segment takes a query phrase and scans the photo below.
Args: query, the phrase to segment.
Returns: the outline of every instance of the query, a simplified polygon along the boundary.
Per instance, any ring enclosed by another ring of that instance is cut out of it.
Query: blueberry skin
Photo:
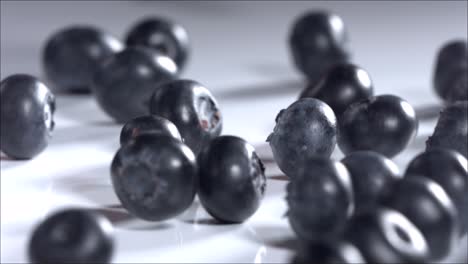
[[[149,17],[140,21],[131,28],[127,34],[126,43],[129,46],[143,46],[151,48],[166,55],[174,60],[180,72],[185,67],[190,51],[190,44],[187,31],[184,27],[168,19],[159,17]]]
[[[0,147],[3,152],[11,158],[22,159],[30,159],[36,156],[40,153],[47,147],[54,125],[53,116],[55,109],[55,97],[45,85],[35,77],[24,74],[16,74],[5,78],[0,84]]]
[[[159,83],[171,80],[176,77],[177,68],[173,61],[168,57],[143,47],[130,47],[110,58],[105,61],[100,69],[95,73],[93,81],[93,90],[98,103],[103,110],[116,121],[120,123],[124,123],[136,117],[148,114],[148,106],[151,95]]]
[[[222,128],[222,116],[217,102],[208,89],[199,83],[192,80],[177,80],[164,83],[157,87],[150,101],[150,114],[157,115],[163,117],[173,122],[177,127],[184,141],[192,150],[196,155],[200,152],[204,146],[208,145],[210,141],[221,134]]]
[[[468,100],[468,83],[467,79],[468,71],[468,48],[466,40],[459,39],[448,42],[441,47],[438,53],[435,64],[433,78],[434,88],[439,97],[448,102],[454,102],[460,100]]]
[[[460,154],[458,152],[446,149],[431,149],[416,156],[409,164],[406,170],[405,177],[418,177],[422,176],[433,180],[441,186],[451,198],[458,210],[461,235],[466,234],[468,219],[468,196],[466,195],[468,192],[468,162],[466,158]]]
[[[340,116],[350,104],[369,98],[373,95],[373,85],[369,74],[363,69],[355,65],[347,63],[341,63],[333,66],[325,73],[317,84],[311,82],[302,92],[299,98],[314,97],[321,100],[329,105],[333,110],[337,116]]]
[[[203,206],[209,214],[219,221],[225,223],[239,223],[245,221],[256,212],[265,193],[266,187],[266,178],[264,172],[264,166],[251,145],[244,140],[240,138],[232,136],[220,136],[212,141],[198,156],[199,168],[199,190],[198,195]]]
[[[391,186],[402,177],[397,166],[393,161],[378,153],[370,151],[360,151],[351,153],[345,157],[342,161],[350,173],[353,186],[355,201],[355,213],[358,214],[375,209],[378,205],[380,199],[389,188]]]
[[[343,114],[339,120],[339,125],[338,144],[343,153],[347,154],[355,151],[368,150],[380,153],[390,158],[404,150],[417,133],[418,125],[418,121],[414,110],[410,104],[404,100],[396,96],[390,95],[382,95],[370,98],[351,105]]]
[[[348,242],[342,241],[338,241],[333,243],[325,243],[321,242],[317,243],[307,243],[309,242],[302,243],[292,263],[295,264],[308,264],[312,263],[331,264],[362,264],[366,262],[359,251],[355,246]]]
[[[429,251],[428,245],[422,234],[416,226],[402,214],[392,209],[382,207],[362,214],[356,215],[350,222],[345,233],[345,240],[355,245],[368,263],[380,263],[384,264],[395,263],[427,263]]]
[[[382,203],[388,207],[397,210],[406,216],[422,233],[426,240],[429,247],[430,257],[435,260],[439,260],[448,256],[452,247],[454,246],[460,232],[456,208],[452,201],[442,187],[435,182],[427,178],[421,177],[408,177],[395,184],[389,192],[390,194],[383,199]]]
[[[148,221],[161,221],[169,219],[178,215],[187,209],[192,203],[196,194],[198,178],[195,157],[192,151],[180,141],[170,136],[141,135],[134,141],[121,147],[113,159],[111,166],[111,173],[114,190],[122,205],[130,213],[135,216]]]
[[[308,241],[330,241],[340,236],[353,212],[354,208],[354,200],[351,180],[349,172],[343,164],[332,160],[320,157],[315,157],[309,159],[303,168],[302,173],[291,179],[287,187],[287,201],[289,208],[288,214],[290,225],[300,239]]]
[[[426,142],[426,151],[435,148],[442,148],[451,149],[460,153],[468,159],[468,101],[459,101],[447,106],[441,113],[433,133]]]
[[[335,147],[337,130],[336,119],[332,109],[326,104],[319,100],[311,98],[304,98],[297,101],[284,110],[280,111],[276,118],[276,125],[273,132],[267,138],[273,153],[274,158],[281,170],[288,176],[292,178],[295,177],[301,167],[308,162],[307,157],[314,156],[330,157]]]
[[[34,231],[31,239],[29,243],[29,257],[31,262],[36,263],[110,263],[114,247],[113,236],[113,228],[108,219],[98,213],[81,209],[66,209],[55,213],[42,222]]]
[[[299,70],[307,77],[311,83],[315,83],[319,78],[321,74],[334,64],[346,62],[351,58],[348,49],[348,33],[341,18],[334,14],[323,11],[311,11],[302,15],[294,22],[289,37],[289,46],[295,66]]]
[[[174,124],[170,121],[164,118],[157,116],[151,115],[137,117],[131,120],[124,125],[121,131],[120,138],[120,146],[125,145],[134,140],[138,137],[142,135],[164,135],[171,136],[179,140],[182,140],[179,132]]]
[[[91,81],[94,73],[100,66],[102,61],[123,49],[123,44],[115,37],[97,28],[90,26],[72,26],[61,30],[52,35],[45,45],[43,52],[42,61],[45,73],[47,77],[53,84],[54,90],[58,92],[70,92],[89,93]]]

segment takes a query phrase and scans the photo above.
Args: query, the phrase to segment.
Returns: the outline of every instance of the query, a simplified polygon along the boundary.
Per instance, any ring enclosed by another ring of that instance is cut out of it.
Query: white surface
[[[272,128],[277,111],[293,102],[303,84],[290,63],[285,39],[292,20],[304,10],[316,7],[330,9],[342,16],[350,32],[355,62],[368,70],[373,80],[377,94],[390,93],[402,96],[419,109],[439,104],[430,87],[433,62],[436,50],[447,40],[457,37],[467,38],[467,2],[390,2],[380,3],[366,2],[257,2],[253,3],[243,2],[87,2],[9,2],[1,1],[1,79],[12,73],[24,72],[40,76],[40,52],[45,39],[58,28],[71,23],[96,24],[120,37],[134,21],[145,15],[154,14],[172,17],[186,26],[193,43],[192,56],[184,76],[198,80],[211,89],[220,102],[224,117],[224,134],[234,134],[245,138],[254,144],[262,155],[270,155],[263,142]],[[290,259],[293,236],[283,215],[286,210],[284,186],[286,182],[274,177],[269,179],[266,197],[257,213],[243,225],[216,225],[197,202],[181,217],[162,223],[150,223],[137,220],[129,216],[120,208],[110,183],[109,172],[110,162],[118,147],[119,125],[115,125],[100,111],[90,96],[59,96],[56,117],[57,126],[50,147],[33,161],[11,161],[1,157],[1,262],[25,262],[27,240],[32,229],[43,217],[61,207],[84,206],[100,210],[110,217],[116,227],[116,253],[113,262],[286,262]],[[431,134],[436,119],[421,121],[419,135],[407,150],[395,159],[401,170],[413,156],[423,150],[425,140]],[[466,237],[454,255],[457,261],[466,261]],[[268,165],[267,176],[275,176],[279,170]],[[338,149],[333,157],[341,158]]]

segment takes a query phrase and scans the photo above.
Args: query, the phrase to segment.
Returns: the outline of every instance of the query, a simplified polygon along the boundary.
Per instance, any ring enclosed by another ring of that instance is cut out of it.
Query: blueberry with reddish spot
[[[124,125],[121,131],[120,138],[120,144],[123,145],[127,144],[142,135],[166,135],[171,136],[179,140],[182,140],[179,132],[176,126],[170,121],[164,118],[158,116],[152,115],[138,117],[131,120]]]
[[[216,101],[208,89],[199,83],[192,80],[177,80],[163,83],[156,88],[150,102],[150,110],[151,114],[163,117],[174,123],[177,127],[185,143],[197,154],[201,151],[204,146],[208,145],[211,140],[220,135],[222,128],[222,118],[220,110]]]

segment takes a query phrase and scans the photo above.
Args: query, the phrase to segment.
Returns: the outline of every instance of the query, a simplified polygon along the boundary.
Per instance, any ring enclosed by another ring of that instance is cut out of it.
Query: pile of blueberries
[[[403,175],[391,159],[405,149],[418,132],[418,116],[412,106],[400,97],[392,95],[375,95],[371,78],[365,70],[351,62],[348,34],[341,17],[322,11],[310,11],[295,21],[289,39],[293,61],[309,82],[298,100],[277,114],[274,130],[267,138],[277,165],[289,179],[287,187],[288,219],[300,242],[293,263],[421,263],[443,259],[467,231],[468,213],[468,80],[468,56],[466,40],[451,41],[442,47],[437,57],[433,83],[435,90],[446,106],[441,113],[433,134],[426,142],[426,150],[412,160]],[[220,136],[222,129],[222,115],[217,102],[208,89],[196,81],[179,78],[190,54],[188,34],[182,26],[165,18],[144,18],[128,31],[125,43],[99,29],[89,26],[73,26],[55,33],[47,42],[42,57],[45,73],[54,93],[92,93],[103,111],[119,123],[125,123],[120,134],[120,147],[111,164],[111,181],[121,205],[131,214],[146,221],[164,221],[179,215],[191,206],[196,195],[207,212],[220,223],[241,223],[253,215],[259,207],[266,190],[265,168],[254,148],[243,139],[233,136]],[[14,159],[32,159],[46,148],[54,127],[55,97],[43,82],[30,75],[18,74],[6,78],[0,83],[1,105],[1,151]],[[114,248],[112,225],[104,216],[86,209],[72,208],[56,212],[37,226],[30,240],[28,252],[31,261],[48,263],[77,262],[110,262]],[[346,157],[340,161],[329,159],[337,144]]]

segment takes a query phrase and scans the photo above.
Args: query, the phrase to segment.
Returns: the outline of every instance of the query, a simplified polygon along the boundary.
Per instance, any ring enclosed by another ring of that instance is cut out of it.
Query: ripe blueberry
[[[102,61],[123,49],[123,44],[117,39],[111,35],[91,26],[75,26],[68,27],[57,32],[48,40],[43,52],[43,65],[47,78],[53,83],[53,87],[56,91],[65,92],[89,92],[92,78],[95,71],[99,68]]]
[[[460,230],[462,235],[466,233],[468,220],[468,161],[464,156],[455,151],[444,149],[431,149],[416,156],[410,163],[405,173],[406,177],[423,176],[428,178],[438,183],[447,193],[451,198],[458,210],[459,218],[459,223],[462,225]]]
[[[354,203],[351,179],[348,171],[342,163],[319,157],[309,158],[302,170],[302,172],[292,179],[287,186],[287,200],[289,208],[288,214],[290,225],[300,239],[309,241],[332,240],[340,236],[353,212]]]
[[[432,180],[422,177],[409,177],[399,181],[393,186],[387,196],[383,200],[383,204],[400,212],[406,216],[421,232],[425,238],[429,247],[430,257],[436,260],[440,260],[448,255],[459,234],[458,214],[452,201],[442,187]]]
[[[309,97],[314,97],[321,100],[329,105],[333,110],[337,116],[340,116],[346,109],[351,104],[368,98],[373,95],[373,87],[372,82],[367,72],[363,69],[353,64],[341,63],[331,67],[322,77],[318,83],[310,83],[303,91],[300,97],[302,98]]]
[[[50,216],[36,228],[29,243],[29,253],[30,261],[34,263],[109,263],[111,259],[114,246],[113,239],[113,229],[111,223],[103,216],[94,212],[78,209],[68,209],[57,212]]]
[[[355,246],[348,242],[342,241],[338,241],[333,243],[317,243],[303,242],[299,248],[298,252],[295,257],[292,263],[295,264],[308,264],[312,263],[331,264],[335,264],[339,263],[344,264],[351,264],[366,263],[364,259],[359,251]]]
[[[154,136],[142,135],[130,143],[122,146],[114,157],[111,166],[112,183],[115,191],[124,208],[137,217],[150,221],[161,221],[169,219],[181,213],[191,205],[194,199],[197,187],[197,170],[195,157],[192,151],[180,141],[170,136]]]
[[[120,144],[123,145],[127,144],[138,137],[142,135],[164,135],[171,136],[181,141],[181,137],[177,128],[173,123],[166,119],[158,116],[151,115],[137,117],[131,120],[124,125],[121,131],[120,138]]]
[[[339,120],[339,126],[338,143],[340,148],[345,154],[356,151],[363,150],[371,150],[382,154],[390,158],[396,155],[402,151],[416,135],[418,127],[418,122],[413,107],[406,101],[396,96],[390,95],[382,95],[363,100],[348,107]]]
[[[53,116],[55,109],[55,97],[43,83],[33,76],[22,74],[18,74],[7,77],[0,84],[0,106],[1,110],[0,115],[0,137],[1,141],[0,146],[1,150],[7,155],[13,158],[22,159],[30,159],[42,152],[48,144],[54,125]]]
[[[266,186],[266,179],[263,165],[252,146],[242,139],[234,136],[220,136],[212,141],[198,156],[199,166],[199,190],[198,194],[202,204],[209,214],[221,222],[232,223],[238,223],[244,221],[254,214],[259,207],[265,192]]]
[[[441,148],[451,149],[457,151],[466,157],[468,157],[468,101],[459,101],[447,106],[441,113],[433,133],[426,142],[426,149]]]
[[[319,100],[311,98],[304,98],[297,101],[284,110],[280,111],[276,118],[276,125],[273,132],[269,136],[267,140],[271,147],[275,160],[282,171],[288,176],[292,178],[299,174],[298,170],[304,166],[308,161],[306,158],[312,156],[320,156],[328,158],[334,150],[336,143],[336,118],[332,109],[326,104]]]
[[[393,183],[402,178],[398,168],[394,162],[382,155],[371,151],[360,151],[351,153],[345,157],[342,161],[350,173],[352,181],[355,198],[355,213],[358,214],[363,212],[372,210],[376,208],[381,197]]]
[[[150,97],[158,83],[170,80],[174,78],[177,71],[177,68],[173,61],[168,57],[143,47],[131,47],[107,59],[96,73],[93,80],[93,89],[98,103],[105,112],[118,122],[123,123],[128,121],[133,118],[148,114],[148,106]]]
[[[348,49],[348,35],[343,22],[339,16],[327,12],[319,11],[313,11],[305,13],[294,22],[289,38],[289,44],[292,57],[296,67],[307,77],[311,83],[315,83],[323,72],[332,65],[348,61],[350,56]]]
[[[142,20],[133,26],[127,34],[126,43],[129,46],[143,46],[148,47],[160,52],[173,59],[177,66],[180,72],[185,65],[189,55],[189,40],[187,32],[184,27],[167,19],[155,17],[149,17]]]
[[[177,127],[184,141],[192,150],[196,155],[214,138],[220,135],[222,128],[222,117],[217,102],[208,89],[196,82],[191,80],[177,80],[164,83],[157,87],[150,101],[150,110],[151,114],[163,117],[173,122]]]

